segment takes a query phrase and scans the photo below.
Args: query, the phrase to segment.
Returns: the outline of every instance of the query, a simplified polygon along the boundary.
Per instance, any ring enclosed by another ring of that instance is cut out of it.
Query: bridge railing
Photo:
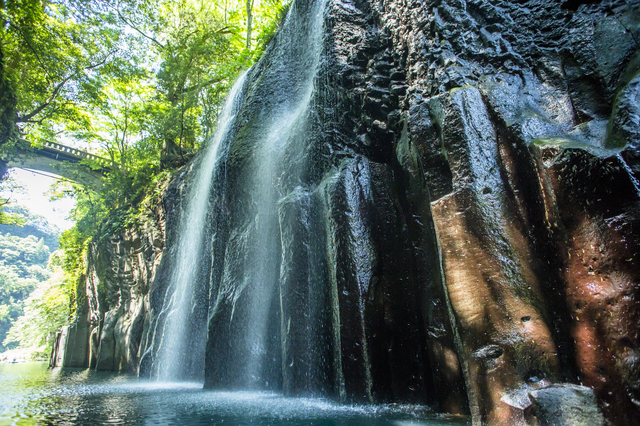
[[[54,142],[46,141],[41,143],[41,146],[35,146],[33,147],[36,151],[40,150],[52,154],[56,153],[56,160],[69,160],[73,162],[85,159],[96,161],[101,165],[103,171],[107,171],[111,169],[122,169],[121,165],[109,159],[79,149]],[[32,143],[25,139],[20,139],[21,142],[26,145],[30,145]],[[63,159],[59,159],[57,154],[62,154],[65,158]],[[128,166],[125,170],[129,171]]]
[[[113,162],[110,160],[104,158],[79,149],[52,142],[47,141],[42,144],[43,148],[49,148],[49,149],[70,155],[75,156],[81,159],[97,160],[102,164],[106,164],[113,167]]]

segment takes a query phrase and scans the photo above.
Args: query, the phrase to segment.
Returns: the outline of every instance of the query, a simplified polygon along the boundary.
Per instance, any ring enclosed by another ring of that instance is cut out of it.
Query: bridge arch
[[[100,187],[102,183],[101,178],[113,167],[113,163],[109,160],[76,148],[53,142],[46,142],[40,147],[32,146],[28,148],[18,148],[17,153],[5,161],[7,169],[12,168],[19,168],[39,171],[60,176],[67,179],[96,188]],[[101,168],[93,170],[88,167],[78,167],[77,164],[84,160],[93,160],[101,164]],[[22,138],[22,146],[30,146],[29,142]]]

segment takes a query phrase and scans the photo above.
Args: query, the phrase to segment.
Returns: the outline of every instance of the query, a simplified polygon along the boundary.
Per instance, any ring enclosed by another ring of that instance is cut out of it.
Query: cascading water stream
[[[270,275],[264,270],[269,268],[273,250],[273,241],[280,242],[280,230],[278,225],[277,206],[280,195],[277,189],[277,179],[284,169],[283,156],[285,150],[292,149],[291,145],[299,141],[291,139],[296,128],[305,117],[310,104],[314,88],[314,82],[321,53],[321,41],[325,0],[318,0],[313,5],[310,13],[312,17],[308,30],[303,55],[293,59],[298,62],[297,68],[304,71],[298,77],[290,103],[275,114],[265,133],[266,137],[258,145],[260,158],[264,159],[255,170],[253,185],[256,194],[258,231],[259,236],[252,263],[256,266],[255,277],[255,287],[251,293],[248,336],[252,346],[251,357],[248,361],[246,373],[251,378],[259,378],[265,353],[264,349],[267,345],[265,341],[268,337],[268,312],[273,302],[273,298],[278,292],[273,290],[277,283],[277,278],[270,282],[263,278]],[[293,23],[284,23],[293,27],[295,32],[301,32]]]
[[[275,48],[269,52],[270,65],[254,71],[259,76],[250,90],[253,102],[269,104],[253,110],[246,116],[239,112],[237,120],[249,123],[250,131],[244,143],[251,144],[252,166],[242,173],[250,175],[241,191],[250,191],[251,219],[235,226],[236,230],[226,254],[234,253],[227,263],[211,307],[213,321],[210,326],[208,362],[213,365],[211,382],[217,387],[264,388],[279,388],[281,343],[280,338],[280,308],[279,291],[281,239],[278,218],[278,202],[290,188],[282,189],[280,180],[285,173],[290,180],[304,172],[304,164],[299,155],[292,162],[285,159],[285,153],[301,153],[305,142],[304,130],[315,87],[315,80],[323,49],[322,36],[326,0],[313,0],[306,2],[294,2],[285,21],[279,31]],[[238,259],[242,260],[243,267],[237,268]],[[230,331],[219,331],[222,326]]]
[[[204,363],[203,357],[204,353],[204,335],[201,342],[194,342],[194,337],[186,331],[194,329],[189,323],[193,307],[202,301],[194,300],[194,291],[198,281],[198,271],[210,259],[203,259],[202,247],[204,242],[209,200],[213,177],[219,155],[219,147],[229,130],[238,108],[241,90],[246,76],[246,71],[238,79],[229,93],[218,121],[216,132],[205,149],[188,192],[187,205],[181,216],[174,264],[165,298],[163,309],[166,313],[161,343],[156,354],[156,378],[165,381],[174,381],[201,377]],[[201,346],[200,350],[193,350],[193,344]]]

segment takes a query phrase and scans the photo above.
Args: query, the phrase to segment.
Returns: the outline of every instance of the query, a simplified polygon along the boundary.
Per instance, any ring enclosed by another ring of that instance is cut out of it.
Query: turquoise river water
[[[167,383],[145,380],[121,374],[78,369],[49,369],[45,362],[28,362],[20,364],[0,364],[0,426],[11,425],[271,425],[275,426],[314,425],[356,426],[381,425],[469,425],[468,419],[434,414],[427,407],[415,405],[341,405],[322,399],[300,398],[286,398],[274,393],[264,392],[226,392],[203,390],[200,383]]]

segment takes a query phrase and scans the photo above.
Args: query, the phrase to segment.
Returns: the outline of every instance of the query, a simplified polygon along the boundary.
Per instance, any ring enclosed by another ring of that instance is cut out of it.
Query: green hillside
[[[25,225],[21,227],[5,225],[0,225],[0,352],[10,348],[3,345],[7,333],[15,321],[23,314],[25,301],[38,284],[50,278],[51,273],[47,268],[47,264],[52,251],[57,249],[58,230],[47,222],[45,218],[33,215],[23,208],[12,209],[12,211],[23,215],[25,219]]]

